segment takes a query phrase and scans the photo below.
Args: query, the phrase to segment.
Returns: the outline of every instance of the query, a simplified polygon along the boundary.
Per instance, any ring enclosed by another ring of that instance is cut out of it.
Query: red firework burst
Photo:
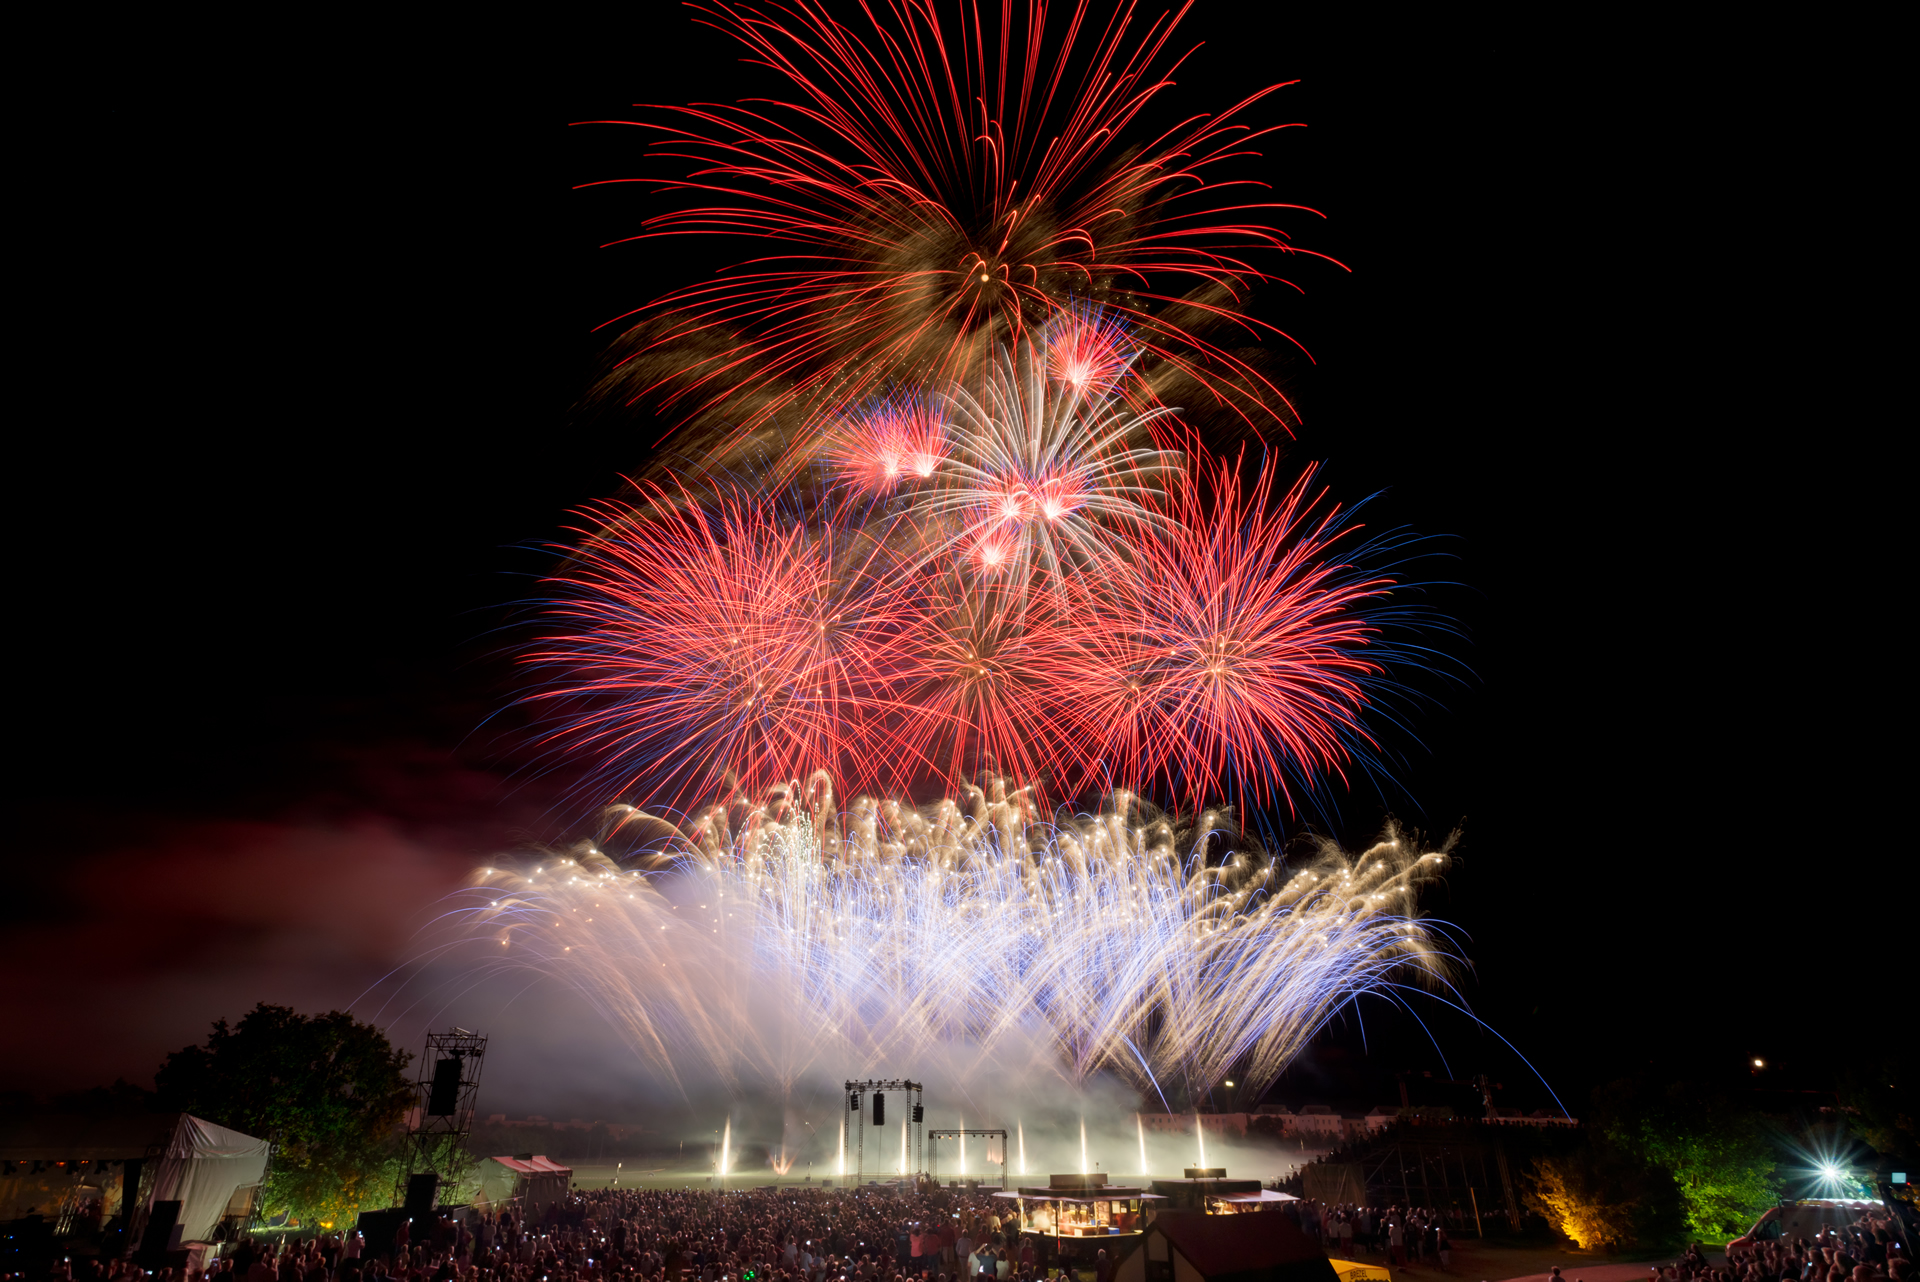
[[[1248,198],[1219,168],[1274,128],[1251,128],[1239,118],[1276,85],[1219,113],[1195,116],[1137,148],[1119,152],[1116,144],[1185,57],[1158,71],[1179,16],[1161,16],[1139,31],[1128,6],[1100,26],[1079,0],[1060,43],[1049,47],[1045,0],[1001,4],[997,30],[964,4],[943,15],[934,0],[890,0],[862,31],[841,23],[812,0],[766,6],[695,6],[792,86],[792,100],[672,107],[677,123],[627,121],[666,135],[658,154],[693,164],[690,178],[656,183],[699,202],[647,220],[638,236],[728,234],[783,248],[653,305],[657,325],[629,331],[629,352],[602,389],[632,398],[659,391],[697,419],[707,413],[735,441],[776,421],[803,435],[788,444],[808,453],[822,397],[860,401],[898,383],[963,376],[1063,313],[1092,305],[1123,322],[1142,361],[1122,394],[1137,407],[1214,397],[1258,427],[1289,421],[1292,408],[1272,382],[1200,332],[1223,323],[1241,334],[1286,336],[1242,309],[1254,284],[1275,279],[1248,257],[1264,251],[1299,252],[1282,233],[1250,219],[1301,206]],[[1064,359],[1085,378],[1114,366],[1110,354],[1068,352]]]
[[[822,766],[853,782],[872,779],[879,758],[867,737],[885,690],[875,680],[911,608],[876,565],[885,542],[870,532],[786,519],[768,498],[732,493],[696,500],[686,492],[646,484],[636,506],[604,509],[557,581],[561,599],[552,613],[565,627],[528,657],[565,674],[536,697],[561,704],[566,727],[555,735],[598,754],[623,791],[641,785],[656,803],[690,806],[740,789],[754,795],[767,786]]]
[[[1391,579],[1359,572],[1338,558],[1333,544],[1352,532],[1335,506],[1321,512],[1310,472],[1277,499],[1271,462],[1243,487],[1235,465],[1225,461],[1177,486],[1166,503],[1167,521],[1143,528],[1132,546],[1131,573],[1115,577],[1105,590],[1084,600],[1072,641],[1070,708],[1077,722],[1074,734],[1123,779],[1147,790],[1157,785],[1190,806],[1240,793],[1256,803],[1277,795],[1293,807],[1293,788],[1342,771],[1353,752],[1374,745],[1361,721],[1371,681],[1382,669],[1365,651],[1378,637],[1368,611],[1394,585]]]
[[[941,414],[921,399],[895,398],[844,414],[828,434],[827,457],[837,479],[862,495],[887,495],[900,485],[930,479],[946,455],[945,432]]]
[[[1082,395],[1101,395],[1112,389],[1133,363],[1135,352],[1119,320],[1093,308],[1073,308],[1056,317],[1047,327],[1044,337],[1050,375]]]
[[[949,793],[965,779],[998,775],[1069,797],[1078,791],[1084,772],[1062,703],[1062,672],[1071,620],[1050,600],[1027,600],[1012,586],[949,572],[923,588],[920,606],[893,657],[888,757],[903,764],[902,787],[914,774]]]

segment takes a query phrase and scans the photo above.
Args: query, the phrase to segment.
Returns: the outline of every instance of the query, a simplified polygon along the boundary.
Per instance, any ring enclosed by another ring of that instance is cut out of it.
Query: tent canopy
[[[183,1113],[156,1170],[151,1201],[181,1200],[179,1220],[182,1241],[208,1240],[238,1190],[259,1185],[265,1177],[271,1145],[265,1139],[257,1139]]]
[[[1269,1203],[1282,1203],[1300,1200],[1292,1195],[1272,1190],[1262,1189],[1257,1191],[1233,1193],[1218,1195],[1215,1200],[1226,1202],[1246,1204]]]
[[[1193,1212],[1162,1212],[1147,1232],[1163,1234],[1204,1279],[1241,1278],[1266,1282],[1314,1282],[1332,1279],[1326,1256],[1287,1216],[1211,1216]]]
[[[1089,1204],[1095,1201],[1148,1200],[1167,1200],[1162,1194],[1138,1192],[1117,1193],[1107,1198],[1079,1198],[1058,1196],[1049,1194],[1030,1194],[1014,1191],[1002,1191],[989,1195],[995,1198],[1018,1199],[1041,1201],[1054,1201]]]
[[[557,1174],[572,1177],[572,1168],[557,1163],[542,1155],[523,1159],[508,1157],[497,1157],[490,1159],[521,1175]]]
[[[1368,1265],[1356,1261],[1334,1260],[1330,1262],[1340,1282],[1392,1282],[1390,1270],[1385,1267]]]
[[[155,1201],[181,1201],[178,1221],[182,1241],[207,1240],[239,1191],[255,1188],[264,1180],[271,1145],[267,1142],[184,1113],[102,1117],[60,1115],[0,1119],[0,1159],[15,1162],[126,1162],[152,1158],[152,1180],[140,1179],[148,1195],[136,1208],[127,1205],[133,1190],[122,1190],[122,1204],[134,1219],[144,1215]]]
[[[519,1158],[501,1156],[485,1159],[479,1164],[480,1191],[476,1201],[487,1204],[510,1202],[516,1198],[522,1199],[521,1212],[536,1219],[548,1205],[565,1197],[571,1181],[572,1169],[542,1156]]]

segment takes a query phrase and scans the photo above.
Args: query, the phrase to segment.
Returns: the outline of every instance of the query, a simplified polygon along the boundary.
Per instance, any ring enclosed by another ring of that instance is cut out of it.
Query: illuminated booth
[[[1203,1211],[1210,1214],[1229,1214],[1270,1209],[1284,1203],[1297,1200],[1293,1196],[1264,1188],[1258,1179],[1229,1179],[1224,1168],[1186,1168],[1181,1179],[1155,1179],[1152,1183],[1153,1192],[1167,1199],[1167,1209]]]
[[[1106,1247],[1111,1257],[1127,1253],[1141,1237],[1154,1204],[1164,1199],[1143,1187],[1107,1185],[1105,1173],[1051,1175],[1047,1187],[1027,1186],[993,1196],[1016,1202],[1021,1232],[1052,1239],[1055,1253],[1076,1258]]]

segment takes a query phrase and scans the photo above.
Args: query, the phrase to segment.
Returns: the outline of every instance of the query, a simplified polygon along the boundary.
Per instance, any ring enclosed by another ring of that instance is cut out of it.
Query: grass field
[[[715,1189],[720,1184],[713,1180],[709,1168],[677,1169],[642,1160],[628,1163],[577,1163],[572,1165],[574,1185],[583,1190],[596,1190],[610,1187]],[[805,1168],[796,1167],[789,1177],[776,1177],[764,1169],[731,1175],[724,1187],[735,1189],[759,1188],[771,1185],[800,1188],[820,1187],[822,1183],[818,1178],[808,1182]],[[827,1187],[837,1187],[841,1183],[828,1177]]]

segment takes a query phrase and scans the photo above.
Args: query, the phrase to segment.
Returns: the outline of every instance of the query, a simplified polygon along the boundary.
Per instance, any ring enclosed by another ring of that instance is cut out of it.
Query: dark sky
[[[724,42],[665,5],[525,30],[322,34],[313,60],[218,65],[204,53],[156,65],[130,43],[36,152],[50,291],[23,379],[42,390],[14,470],[16,714],[3,1020],[36,1049],[0,1062],[0,1086],[47,1090],[150,1074],[160,1055],[262,999],[318,1010],[346,1004],[399,960],[435,897],[493,849],[569,830],[561,776],[516,779],[505,632],[572,507],[609,494],[650,456],[656,424],[576,415],[604,321],[704,267],[697,249],[597,246],[653,209],[641,188],[578,195],[572,183],[647,172],[638,133],[565,128],[643,102],[732,96],[740,82]],[[1894,503],[1877,382],[1893,340],[1859,317],[1890,171],[1854,163],[1844,124],[1879,113],[1881,80],[1755,84],[1751,58],[1703,32],[1649,47],[1603,32],[1248,24],[1239,8],[1212,4],[1185,29],[1208,44],[1180,76],[1178,104],[1198,111],[1291,78],[1271,117],[1309,122],[1267,147],[1275,192],[1329,216],[1289,228],[1355,270],[1299,269],[1306,295],[1262,301],[1314,354],[1289,372],[1306,424],[1295,447],[1348,502],[1382,490],[1372,520],[1447,536],[1473,683],[1422,717],[1394,813],[1433,832],[1465,824],[1457,870],[1431,907],[1464,931],[1475,1009],[1537,1064],[1575,1111],[1596,1079],[1681,1050],[1725,1067],[1757,1054],[1818,1085],[1845,1041],[1806,1035],[1803,1019],[1848,1019],[1905,920],[1913,889],[1883,708],[1906,683],[1892,592],[1867,571]],[[1283,1085],[1291,1099],[1384,1093],[1395,1069],[1441,1070],[1420,1029],[1383,1009],[1364,1011],[1371,1061],[1357,1065],[1358,1022],[1336,1030]],[[1433,1026],[1455,1074],[1491,1070],[1527,1108],[1547,1101],[1491,1036],[1445,1017]],[[541,1058],[567,1056],[566,1031],[544,1030],[501,1106],[542,1107]],[[1370,836],[1386,807],[1358,794],[1341,803],[1341,837]]]

